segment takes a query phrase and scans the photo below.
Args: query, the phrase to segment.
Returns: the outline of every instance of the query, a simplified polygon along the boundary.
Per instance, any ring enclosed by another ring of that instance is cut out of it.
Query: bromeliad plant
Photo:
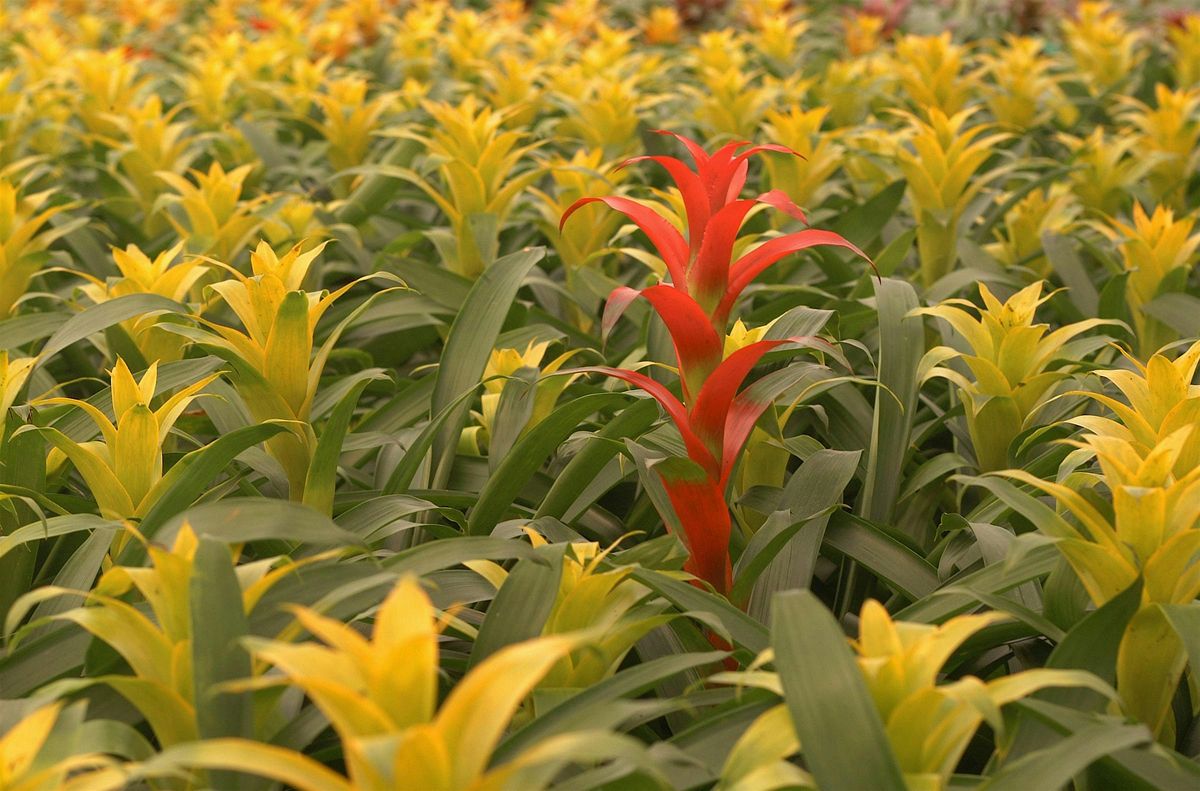
[[[1090,318],[1049,332],[1049,324],[1034,324],[1036,309],[1054,295],[1042,295],[1042,281],[1024,288],[1002,304],[984,283],[978,287],[985,307],[981,308],[963,299],[948,300],[938,306],[920,309],[917,313],[944,319],[970,348],[970,352],[942,345],[932,348],[920,362],[921,379],[944,378],[956,385],[964,406],[967,427],[978,468],[984,472],[1008,468],[1012,443],[1024,431],[1030,428],[1060,382],[1070,375],[1074,356],[1069,342],[1081,333],[1110,322]],[[971,376],[943,364],[956,358],[964,361]]]
[[[82,477],[95,500],[102,516],[111,519],[124,519],[142,516],[173,487],[187,465],[177,465],[163,475],[163,446],[176,422],[204,388],[217,378],[217,374],[209,375],[179,390],[155,409],[150,406],[159,385],[157,363],[152,363],[139,380],[135,378],[123,359],[119,358],[111,373],[111,413],[88,401],[66,397],[44,398],[38,404],[44,406],[68,406],[83,410],[101,436],[99,440],[77,441],[53,426],[29,429],[39,431],[54,448],[48,466],[52,469],[69,460]]]
[[[685,208],[687,237],[652,207],[622,196],[581,198],[565,212],[559,225],[564,225],[579,208],[598,201],[630,218],[647,236],[666,267],[670,281],[639,290],[624,286],[612,291],[604,310],[603,327],[607,334],[634,299],[646,298],[666,326],[674,345],[683,400],[660,383],[637,371],[604,367],[586,368],[631,383],[657,399],[680,432],[688,456],[663,460],[656,466],[691,554],[685,568],[723,594],[730,593],[732,582],[729,543],[731,520],[724,494],[740,453],[758,418],[792,380],[769,378],[739,393],[742,385],[762,356],[794,340],[812,345],[814,339],[759,340],[724,356],[726,327],[740,294],[759,274],[788,255],[816,246],[838,246],[867,257],[846,239],[830,231],[808,229],[775,237],[734,259],[734,247],[744,220],[759,204],[778,208],[803,221],[803,212],[778,189],[747,200],[739,197],[746,183],[750,156],[766,152],[795,154],[784,146],[730,142],[710,155],[695,141],[669,132],[686,146],[695,165],[694,170],[677,158],[664,156],[638,157],[629,162],[652,161],[663,167],[674,181]]]
[[[1001,708],[1048,687],[1081,687],[1111,696],[1113,691],[1098,678],[1078,670],[1032,669],[986,681],[968,674],[951,681],[941,679],[945,667],[966,640],[1007,617],[998,613],[957,616],[938,626],[894,620],[880,602],[871,599],[861,607],[858,638],[852,641],[854,662],[883,729],[893,759],[908,789],[915,791],[943,791],[951,787],[951,778],[978,728],[986,722],[1002,738],[1007,726]],[[823,705],[820,700],[789,700],[762,714],[734,748],[724,766],[721,789],[779,787],[744,783],[747,778],[787,778],[791,787],[818,788],[812,777],[784,760],[805,748],[792,721],[798,709]],[[762,687],[783,697],[786,687],[774,672],[752,671],[748,673],[723,673],[713,679],[725,683]],[[775,652],[768,652],[756,662],[780,662]],[[836,706],[832,698],[825,705]]]
[[[469,671],[439,706],[439,633],[449,618],[439,615],[415,578],[403,578],[377,609],[369,639],[347,624],[302,607],[293,610],[299,624],[323,642],[294,643],[256,639],[248,642],[256,658],[280,671],[255,681],[252,686],[291,684],[303,690],[342,740],[346,778],[304,754],[244,739],[219,739],[179,746],[163,754],[162,765],[234,770],[282,781],[304,791],[447,791],[546,787],[555,774],[578,757],[599,758],[615,741],[607,734],[575,733],[540,743],[500,764],[488,764],[508,724],[534,686],[569,651],[582,643],[578,635],[553,635],[506,646]],[[595,744],[582,750],[588,738],[603,746],[598,756]]]
[[[327,310],[352,287],[367,278],[361,278],[330,292],[304,290],[304,282],[315,259],[324,250],[324,243],[306,251],[300,243],[280,257],[266,242],[261,242],[250,256],[253,275],[248,277],[223,262],[213,262],[229,270],[234,277],[209,286],[240,322],[242,329],[200,318],[202,329],[180,328],[181,333],[226,361],[231,368],[230,378],[256,422],[285,421],[290,430],[269,439],[267,449],[283,468],[292,500],[303,500],[325,511],[332,506],[332,468],[316,479],[310,474],[319,441],[310,423],[312,406],[326,361],[345,328],[371,303],[368,299],[342,320],[319,347],[314,341],[317,324]]]
[[[1179,337],[1173,328],[1146,311],[1147,306],[1162,295],[1183,292],[1196,261],[1196,253],[1200,248],[1200,233],[1193,234],[1195,219],[1184,217],[1177,219],[1172,210],[1159,206],[1149,215],[1140,204],[1135,202],[1131,225],[1114,219],[1098,227],[1118,248],[1128,278],[1125,284],[1125,296],[1134,324],[1139,355],[1145,359]]]

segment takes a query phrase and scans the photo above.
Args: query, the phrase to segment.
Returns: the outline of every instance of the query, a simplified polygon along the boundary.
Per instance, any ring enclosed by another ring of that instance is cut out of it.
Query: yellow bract
[[[1200,387],[1192,384],[1200,358],[1200,341],[1173,361],[1163,354],[1154,354],[1145,365],[1130,357],[1133,371],[1123,369],[1100,371],[1099,375],[1114,384],[1125,397],[1127,404],[1105,394],[1086,391],[1079,392],[1110,408],[1118,420],[1096,415],[1080,415],[1070,421],[1095,434],[1124,441],[1141,457],[1145,458],[1170,436],[1187,427],[1200,428]],[[1179,453],[1173,471],[1177,478],[1182,478],[1200,466],[1200,442],[1185,443]]]
[[[21,189],[0,172],[0,317],[7,316],[25,293],[30,281],[45,262],[44,250],[63,233],[61,229],[43,227],[68,205],[47,206],[54,193],[50,190],[31,194],[22,194]]]
[[[528,420],[518,433],[523,434],[537,424],[552,412],[559,396],[577,376],[548,376],[561,368],[578,350],[568,350],[543,366],[541,361],[551,342],[529,342],[524,352],[511,348],[496,349],[492,351],[483,375],[484,392],[481,398],[481,410],[473,414],[480,425],[464,429],[462,441],[466,449],[477,455],[489,446],[501,397],[508,383],[507,379],[494,377],[511,377],[524,367],[539,370],[533,404]]]
[[[992,230],[996,241],[984,247],[990,254],[1009,267],[1024,267],[1032,271],[1040,279],[1050,276],[1050,263],[1043,251],[1042,235],[1047,232],[1065,234],[1075,228],[1080,217],[1081,208],[1067,186],[1062,184],[1055,184],[1043,190],[1033,190],[1009,210],[1000,226]]]
[[[244,165],[227,172],[217,162],[213,162],[207,173],[196,170],[189,171],[194,182],[172,172],[160,171],[157,175],[178,193],[170,199],[181,206],[186,216],[186,224],[168,214],[168,218],[179,234],[188,239],[188,246],[193,252],[208,254],[222,261],[232,261],[247,245],[262,221],[254,214],[254,210],[269,198],[265,195],[245,201],[241,198],[245,181],[255,166]]]
[[[938,317],[949,323],[971,350],[969,354],[944,346],[933,347],[924,357],[919,368],[922,379],[941,377],[954,383],[964,404],[967,424],[980,470],[988,471],[1009,467],[1009,446],[1019,433],[1031,426],[1037,413],[1052,395],[1054,386],[1070,374],[1070,364],[1052,369],[1051,364],[1063,354],[1066,343],[1079,334],[1107,322],[1099,319],[1086,320],[1049,332],[1049,324],[1034,324],[1036,308],[1050,297],[1041,295],[1041,281],[1024,288],[1002,304],[982,282],[979,290],[984,303],[982,310],[967,300],[953,299],[934,307],[919,309],[917,313]],[[960,357],[970,370],[970,377],[942,363]]]
[[[1193,13],[1183,17],[1179,24],[1169,29],[1167,34],[1174,56],[1174,67],[1177,83],[1181,88],[1190,88],[1200,86],[1200,14]]]
[[[1078,5],[1074,18],[1066,18],[1061,25],[1066,45],[1078,69],[1093,93],[1103,93],[1113,88],[1133,74],[1142,57],[1139,46],[1142,37],[1139,33],[1130,31],[1121,16],[1105,2],[1087,0]]]
[[[950,116],[931,105],[926,122],[913,115],[908,115],[911,151],[903,147],[897,151],[898,164],[907,181],[918,224],[918,243],[923,281],[928,287],[952,270],[957,259],[957,242],[960,218],[967,206],[987,185],[994,175],[976,175],[983,165],[994,153],[997,145],[1009,137],[1004,133],[991,133],[988,124],[964,128],[974,110],[966,110]]]
[[[1112,514],[1108,515],[1066,484],[1045,482],[1021,470],[1007,470],[1001,474],[1032,486],[1052,496],[1074,517],[1079,526],[1062,519],[1038,527],[1054,539],[1096,605],[1103,605],[1141,578],[1143,584],[1142,605],[1127,627],[1118,652],[1117,685],[1127,711],[1149,726],[1164,743],[1174,743],[1174,719],[1169,716],[1173,694],[1188,658],[1178,635],[1159,606],[1191,603],[1200,593],[1200,468],[1193,466],[1177,477],[1176,468],[1187,469],[1196,425],[1195,420],[1160,439],[1144,456],[1137,444],[1111,431],[1087,436],[1076,444],[1096,457],[1100,467],[1099,479],[1111,494]],[[1171,388],[1162,387],[1165,401]]]
[[[447,217],[451,226],[449,235],[431,234],[448,268],[466,277],[477,278],[497,254],[498,236],[518,197],[542,172],[537,168],[518,170],[534,146],[521,146],[521,132],[501,131],[504,115],[478,103],[473,96],[468,96],[460,105],[426,102],[424,108],[436,122],[427,137],[413,135],[427,146],[443,183],[441,190],[414,172],[405,176],[428,194]]]
[[[140,380],[135,379],[123,360],[119,358],[111,373],[111,406],[115,421],[89,402],[65,397],[46,398],[37,403],[44,405],[68,405],[83,410],[99,430],[101,438],[97,441],[77,442],[54,428],[40,429],[54,447],[51,466],[64,457],[74,465],[92,493],[103,516],[113,519],[122,519],[144,515],[164,493],[170,481],[162,476],[162,446],[175,423],[204,387],[217,378],[216,374],[207,376],[177,392],[156,409],[149,407],[157,389],[157,363],[152,363]]]
[[[204,259],[194,258],[176,261],[186,243],[182,241],[171,248],[161,252],[152,260],[135,245],[128,245],[124,251],[113,247],[113,258],[122,276],[102,281],[82,272],[76,273],[90,282],[81,289],[96,304],[118,297],[135,294],[153,294],[180,302],[186,302],[194,286],[210,270]],[[135,343],[145,360],[152,362],[166,362],[180,359],[187,341],[183,337],[163,327],[162,316],[154,313],[122,321],[121,326]]]
[[[6,419],[7,411],[15,404],[17,398],[37,363],[37,358],[29,357],[18,357],[10,358],[8,350],[2,350],[0,354],[0,420]]]
[[[1133,138],[1137,141],[1134,151],[1139,158],[1151,163],[1149,178],[1152,195],[1155,201],[1167,203],[1181,210],[1186,209],[1186,190],[1188,178],[1200,168],[1200,89],[1174,91],[1159,82],[1155,87],[1155,107],[1150,106],[1131,97],[1123,97],[1123,103],[1127,109],[1122,118],[1132,127]]]
[[[978,84],[990,112],[998,124],[1020,130],[1025,130],[1048,121],[1054,115],[1067,124],[1074,123],[1078,114],[1059,85],[1059,79],[1052,73],[1054,62],[1043,54],[1043,43],[1038,38],[1006,36],[1003,46],[981,56],[982,72],[988,79]]]
[[[1174,212],[1159,205],[1149,216],[1139,203],[1134,205],[1132,225],[1110,219],[1107,224],[1098,226],[1117,246],[1125,269],[1129,274],[1125,294],[1135,325],[1140,355],[1145,358],[1157,351],[1165,344],[1177,339],[1179,335],[1171,328],[1144,312],[1145,306],[1162,294],[1185,290],[1187,276],[1195,265],[1195,255],[1200,246],[1200,234],[1192,234],[1195,221],[1191,218],[1176,219]]]
[[[906,35],[897,40],[893,60],[899,83],[913,105],[932,115],[934,110],[944,116],[954,116],[963,109],[973,86],[970,80],[962,76],[966,52],[963,46],[953,42],[949,31],[936,36],[924,36]]]
[[[302,607],[295,610],[298,622],[325,644],[253,641],[253,654],[280,669],[282,678],[304,690],[332,725],[344,744],[346,769],[353,788],[365,791],[429,791],[496,788],[514,769],[503,764],[488,770],[489,759],[510,720],[526,696],[555,663],[578,643],[573,637],[553,636],[511,645],[488,657],[459,681],[442,705],[438,707],[438,621],[431,603],[416,579],[404,578],[379,606],[369,640],[350,626]]]
[[[999,735],[1004,732],[1003,706],[1047,687],[1077,686],[1112,695],[1108,687],[1090,674],[1078,671],[1039,669],[1023,671],[985,682],[972,675],[939,684],[943,666],[965,641],[982,629],[1007,619],[999,613],[957,616],[938,626],[893,620],[881,603],[868,599],[859,615],[859,639],[851,641],[858,665],[908,789],[924,791],[944,791],[978,727],[986,721]],[[768,710],[747,730],[730,755],[723,770],[720,789],[746,791],[759,787],[746,782],[752,777],[789,777],[790,784],[808,788],[811,780],[780,761],[802,748],[784,705]],[[717,680],[763,687],[782,695],[781,684],[774,673],[719,673]],[[771,660],[769,652],[758,661]]]
[[[786,111],[768,110],[764,117],[763,135],[778,144],[786,146],[801,156],[773,156],[764,158],[764,165],[772,188],[783,190],[796,204],[802,207],[817,205],[828,186],[829,179],[841,165],[845,154],[845,149],[838,141],[838,135],[834,132],[822,131],[822,126],[829,113],[828,108],[820,107],[809,110],[793,107]]]

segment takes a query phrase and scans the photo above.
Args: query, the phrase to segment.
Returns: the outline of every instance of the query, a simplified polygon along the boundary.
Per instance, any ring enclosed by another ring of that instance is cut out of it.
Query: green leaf
[[[716,620],[729,634],[735,644],[757,654],[768,647],[769,635],[764,626],[732,605],[724,598],[659,572],[636,567],[631,574],[631,578],[654,590],[681,610],[692,613],[702,613]]]
[[[651,398],[639,398],[607,422],[567,464],[559,474],[536,512],[535,517],[549,516],[562,519],[576,505],[580,493],[623,448],[619,440],[638,436],[652,425],[660,416],[658,405]]]
[[[845,636],[835,619],[810,591],[791,591],[777,594],[772,608],[771,629],[776,667],[806,763],[821,789],[871,789],[875,791],[905,791],[906,786],[877,712]]]
[[[52,335],[40,351],[39,356],[42,361],[46,361],[72,344],[122,321],[152,313],[165,312],[187,315],[188,311],[186,307],[172,300],[153,294],[131,294],[90,306],[67,321]]]
[[[555,602],[561,580],[564,545],[557,545],[554,552],[539,552],[537,556],[518,561],[501,586],[489,607],[472,648],[469,664],[471,668],[504,646],[539,636]]]
[[[520,286],[533,267],[545,254],[544,248],[531,248],[497,259],[480,277],[473,286],[451,327],[439,365],[429,414],[436,415],[456,402],[462,394],[478,385],[492,350]],[[467,405],[455,406],[434,439],[431,481],[433,488],[440,488],[448,480],[460,431],[467,415]]]
[[[180,527],[186,522],[199,537],[207,537],[226,544],[268,540],[279,540],[323,547],[361,545],[361,539],[353,533],[340,527],[329,517],[304,504],[278,499],[245,497],[227,499],[191,507],[167,521],[158,532],[158,540],[165,543],[172,542]]]
[[[203,739],[237,736],[252,738],[254,721],[250,692],[226,692],[215,689],[219,684],[251,677],[251,659],[239,641],[249,633],[242,601],[242,593],[229,547],[208,537],[200,538],[194,559],[189,591],[192,634],[192,670],[198,735]],[[244,789],[263,785],[233,774],[215,773],[210,781],[218,788]]]
[[[382,372],[374,371],[358,379],[344,396],[338,401],[319,435],[316,448],[310,462],[304,488],[303,503],[327,515],[332,513],[337,474],[337,466],[342,450],[342,445],[361,394],[371,382],[388,378]]]
[[[467,532],[472,535],[486,535],[498,524],[523,487],[551,453],[574,431],[585,417],[627,399],[623,393],[595,393],[569,400],[559,406],[518,441],[488,480],[481,492],[476,507],[470,512]]]
[[[1151,736],[1146,727],[1098,723],[1075,733],[1051,747],[1026,756],[1012,763],[979,786],[980,791],[1028,791],[1032,789],[1054,789],[1063,787],[1077,774],[1106,755],[1151,741]]]

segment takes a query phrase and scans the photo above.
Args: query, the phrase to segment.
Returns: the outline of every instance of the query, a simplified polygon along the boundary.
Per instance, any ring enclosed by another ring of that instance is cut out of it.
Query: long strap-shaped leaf
[[[870,789],[874,791],[905,791],[906,786],[879,716],[845,636],[835,619],[810,591],[791,591],[778,594],[773,601],[771,627],[777,670],[808,767],[821,789]]]

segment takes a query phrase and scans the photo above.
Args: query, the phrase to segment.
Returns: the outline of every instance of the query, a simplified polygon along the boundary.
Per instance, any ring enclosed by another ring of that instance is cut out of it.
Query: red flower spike
[[[723,351],[723,340],[712,327],[707,313],[683,290],[667,285],[656,285],[640,291],[625,287],[616,288],[607,301],[602,321],[602,331],[606,334],[631,302],[639,296],[646,298],[664,322],[672,339],[679,366],[685,401],[690,405],[706,379],[721,362]]]
[[[731,469],[742,444],[726,445],[725,441],[727,420],[734,400],[743,382],[765,353],[791,341],[787,340],[766,340],[750,344],[734,352],[719,365],[706,381],[689,413],[692,430],[704,441],[715,457],[721,459],[723,469],[727,466]],[[721,476],[721,485],[725,483],[726,475]]]
[[[596,202],[601,202],[629,218],[649,237],[651,242],[663,259],[673,280],[680,283],[685,282],[688,257],[688,244],[678,230],[669,222],[651,208],[630,199],[616,196],[586,197],[575,202],[565,211],[560,221],[560,232],[569,218],[582,206]]]
[[[689,458],[703,469],[715,480],[719,477],[720,463],[707,446],[693,431],[686,407],[662,384],[639,372],[605,366],[586,366],[562,371],[558,374],[598,373],[624,381],[642,390],[657,400],[677,427],[685,446]]]
[[[705,166],[709,160],[708,155],[698,143],[685,136],[670,130],[660,129],[655,129],[654,133],[674,138],[683,144],[688,151],[697,167],[701,168]]]
[[[724,495],[724,487],[714,482],[699,466],[687,460],[675,458],[662,461],[656,467],[684,534],[683,538],[689,551],[689,557],[684,566],[685,570],[713,586],[721,595],[727,595],[732,587],[732,571],[728,547],[731,529],[731,519]]]
[[[873,265],[866,254],[839,234],[826,230],[807,229],[772,239],[744,255],[731,265],[728,288],[713,315],[714,324],[723,327],[740,293],[760,274],[772,265],[788,255],[816,246],[835,246],[849,249]]]
[[[677,158],[664,156],[640,156],[626,160],[618,166],[618,170],[636,162],[651,161],[661,165],[668,173],[679,191],[684,204],[688,230],[689,256],[694,257],[699,250],[703,233],[697,233],[696,229],[704,229],[708,223],[711,212],[709,199],[703,183],[698,174]]]

